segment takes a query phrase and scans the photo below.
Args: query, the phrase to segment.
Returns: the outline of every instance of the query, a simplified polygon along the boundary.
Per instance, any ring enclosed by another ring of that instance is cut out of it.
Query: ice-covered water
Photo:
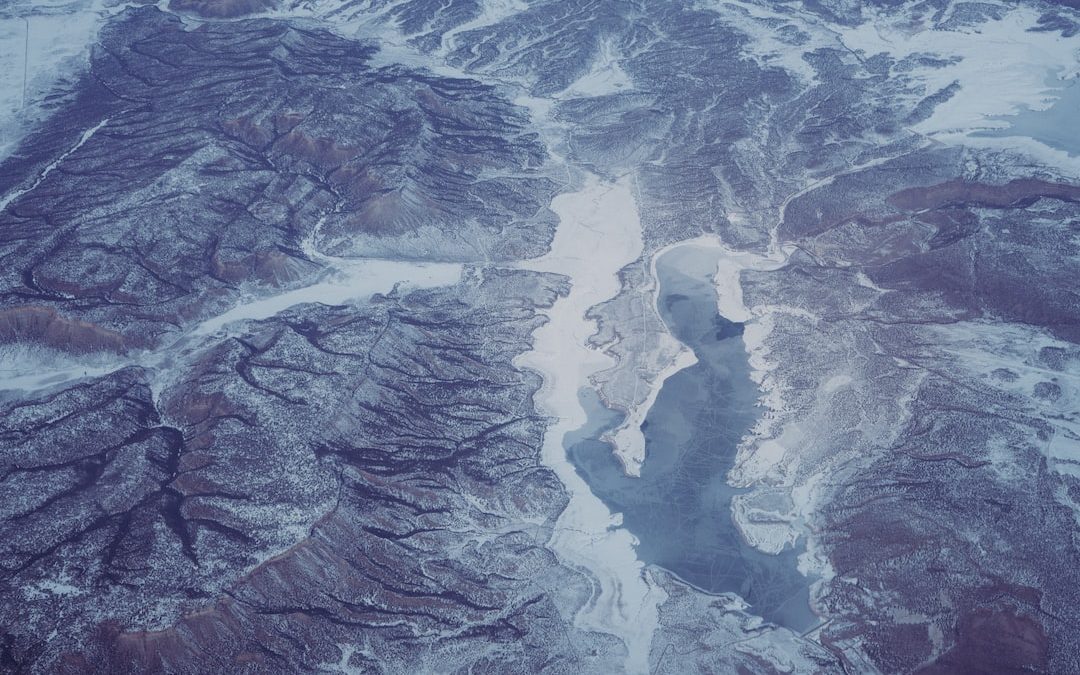
[[[984,137],[1028,137],[1075,157],[1080,155],[1080,136],[1077,132],[1077,125],[1080,120],[1080,79],[1073,78],[1067,82],[1062,82],[1052,75],[1048,80],[1052,92],[1056,99],[1050,106],[1043,109],[1026,108],[1017,114],[995,118],[1009,123],[1007,128],[984,131],[974,135]]]
[[[742,324],[729,321],[718,314],[714,276],[719,255],[716,248],[685,246],[668,251],[657,263],[661,315],[676,337],[693,350],[699,361],[666,380],[643,424],[647,455],[639,477],[627,476],[608,445],[598,440],[602,432],[617,425],[621,416],[604,408],[591,390],[582,390],[583,406],[590,412],[589,423],[565,439],[570,458],[596,494],[623,517],[623,524],[638,538],[637,553],[642,561],[663,567],[689,583],[710,592],[735,592],[748,601],[761,616],[800,631],[810,628],[817,621],[808,606],[808,580],[795,569],[798,551],[789,549],[777,555],[766,554],[746,544],[731,517],[731,500],[739,491],[726,481],[741,439],[758,418],[755,405],[760,393],[752,379],[742,336]]]

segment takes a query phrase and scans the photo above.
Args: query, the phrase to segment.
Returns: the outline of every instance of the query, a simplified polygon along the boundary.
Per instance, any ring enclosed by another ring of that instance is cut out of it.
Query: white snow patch
[[[934,133],[934,139],[947,144],[960,145],[1000,152],[1016,153],[1032,159],[1040,165],[1068,177],[1073,177],[1080,173],[1080,156],[1071,156],[1065,151],[1051,147],[1040,141],[1027,136],[1009,136],[997,137],[972,135],[966,131]]]
[[[49,595],[70,597],[83,595],[86,591],[68,583],[66,577],[62,577],[61,580],[43,580],[27,586],[23,588],[24,594],[31,599],[38,599]]]
[[[608,95],[631,89],[633,85],[629,76],[620,65],[620,56],[611,41],[604,41],[601,45],[598,55],[594,58],[589,71],[572,84],[560,94],[558,98],[594,97]]]
[[[73,355],[37,345],[22,343],[0,344],[0,391],[35,391],[78,380],[103,376],[129,365],[122,357],[112,354]]]
[[[16,2],[0,8],[0,160],[7,158],[31,127],[49,114],[44,108],[44,99],[59,85],[71,85],[89,64],[90,47],[96,39],[99,30],[109,16],[126,8],[126,4],[109,5],[108,0],[36,0],[32,2]]]
[[[853,378],[848,374],[837,374],[832,377],[821,386],[822,393],[826,394],[830,394],[840,389],[849,387],[853,381]]]
[[[338,643],[337,646],[340,649],[341,657],[338,662],[332,662],[321,664],[320,670],[324,672],[343,673],[347,675],[362,675],[370,671],[366,669],[358,666],[354,666],[349,663],[354,654],[358,653],[370,659],[375,659],[376,655],[367,648],[356,645],[344,643]]]
[[[698,3],[699,8],[714,11],[722,15],[725,22],[752,37],[744,49],[762,66],[779,67],[793,74],[805,85],[817,84],[818,77],[812,66],[803,59],[803,54],[823,44],[822,39],[811,45],[795,46],[781,39],[774,25],[781,21],[803,30],[810,28],[797,17],[779,12],[766,4],[759,4],[745,0],[708,0]]]
[[[1080,169],[1080,159],[1032,138],[1017,136],[995,138],[975,136],[976,132],[1009,127],[1008,116],[1027,110],[1044,110],[1056,102],[1065,89],[1054,86],[1080,76],[1080,35],[1067,38],[1056,32],[1031,32],[1041,13],[1036,7],[1000,5],[1001,19],[988,19],[971,25],[937,29],[919,14],[915,4],[878,10],[868,7],[862,9],[863,23],[852,27],[833,24],[793,6],[771,4],[754,0],[699,0],[699,6],[718,12],[726,22],[752,37],[745,48],[748,54],[764,64],[782,67],[806,85],[815,85],[819,78],[802,56],[817,49],[841,47],[865,58],[882,53],[898,60],[917,55],[938,58],[946,65],[917,65],[907,72],[894,72],[893,76],[907,78],[914,89],[927,97],[957,82],[961,89],[947,101],[937,105],[931,117],[913,126],[910,130],[938,142],[1017,152],[1032,157],[1047,167],[1070,175]],[[803,32],[804,45],[786,45],[775,28],[783,22]]]
[[[967,28],[944,31],[913,24],[903,12],[883,11],[869,14],[870,20],[856,27],[839,28],[840,39],[845,46],[868,56],[884,52],[898,60],[919,53],[956,61],[941,68],[928,66],[915,69],[909,74],[923,82],[927,96],[957,81],[962,89],[951,99],[937,106],[933,116],[913,127],[918,132],[936,137],[940,134],[961,133],[966,143],[970,131],[1007,127],[1009,123],[993,117],[1014,114],[1023,109],[1043,110],[1056,100],[1056,93],[1047,83],[1047,71],[1055,71],[1064,80],[1080,75],[1080,37],[1066,38],[1054,32],[1032,33],[1027,30],[1036,26],[1041,12],[1029,7],[1016,7],[997,20],[989,20]]]

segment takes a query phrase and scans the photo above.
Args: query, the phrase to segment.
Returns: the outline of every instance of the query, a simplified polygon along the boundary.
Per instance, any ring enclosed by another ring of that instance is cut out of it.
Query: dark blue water
[[[742,338],[742,325],[725,320],[717,313],[715,287],[711,279],[717,255],[706,249],[685,247],[668,252],[658,263],[661,315],[675,336],[694,351],[700,362],[671,376],[662,387],[642,426],[646,441],[646,458],[639,478],[627,477],[607,444],[596,440],[604,431],[617,425],[622,416],[603,407],[592,390],[583,390],[583,401],[590,422],[566,439],[569,458],[594,491],[612,510],[623,513],[623,523],[640,541],[636,551],[641,561],[665,568],[688,583],[708,592],[735,592],[745,599],[760,616],[802,632],[818,622],[808,607],[808,579],[796,570],[796,549],[769,556],[745,544],[731,518],[731,499],[738,491],[726,482],[741,437],[756,422],[759,390],[749,376],[749,365]]]

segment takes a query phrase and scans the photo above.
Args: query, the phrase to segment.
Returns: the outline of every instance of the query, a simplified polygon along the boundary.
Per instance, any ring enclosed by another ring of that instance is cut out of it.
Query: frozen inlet
[[[457,283],[462,276],[463,265],[459,263],[432,263],[371,259],[353,259],[347,261],[327,279],[315,284],[276,295],[243,303],[224,313],[202,323],[191,333],[196,336],[212,334],[235,322],[268,318],[294,306],[310,303],[329,305],[339,305],[368,298],[377,293],[387,293],[399,287],[403,289],[439,287]]]
[[[747,545],[732,518],[731,501],[741,491],[726,482],[741,440],[758,419],[755,405],[761,392],[750,377],[750,367],[742,338],[743,324],[727,320],[717,312],[717,295],[713,280],[721,252],[718,248],[689,245],[671,249],[657,260],[660,314],[676,338],[694,351],[697,362],[666,378],[642,425],[646,454],[638,477],[627,476],[601,435],[618,424],[621,416],[603,407],[592,390],[583,390],[582,401],[590,412],[589,423],[566,438],[567,449],[578,471],[611,509],[622,514],[622,523],[640,540],[635,550],[642,561],[667,569],[689,584],[711,593],[734,592],[747,600],[758,615],[801,632],[818,623],[808,606],[809,580],[796,570],[797,550],[789,548],[774,556]]]
[[[534,349],[520,356],[514,363],[541,373],[545,383],[536,396],[538,410],[554,419],[544,436],[543,459],[569,491],[571,499],[558,521],[550,545],[562,561],[588,570],[599,585],[587,605],[578,612],[575,623],[581,628],[609,633],[622,639],[628,650],[625,666],[628,672],[647,672],[650,643],[658,620],[658,606],[666,597],[662,589],[655,584],[633,552],[633,538],[608,508],[596,497],[567,460],[563,438],[588,420],[577,395],[591,375],[611,365],[612,358],[588,346],[587,341],[596,329],[595,321],[586,316],[589,309],[619,292],[618,270],[641,255],[641,228],[629,178],[608,185],[589,174],[581,191],[560,195],[551,204],[561,221],[550,254],[522,266],[567,275],[573,284],[570,293],[548,312],[549,322],[535,332]]]

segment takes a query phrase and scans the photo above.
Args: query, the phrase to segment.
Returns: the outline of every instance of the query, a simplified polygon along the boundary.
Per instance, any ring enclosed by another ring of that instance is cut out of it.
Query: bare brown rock
[[[125,352],[126,346],[124,335],[90,323],[66,318],[50,308],[31,306],[0,310],[0,343],[5,343],[25,341],[75,353],[83,353],[99,351]]]
[[[1048,182],[1036,179],[1017,179],[1002,185],[994,185],[968,182],[961,179],[955,179],[927,187],[912,187],[893,194],[886,200],[892,205],[905,210],[931,210],[954,204],[971,204],[992,208],[1000,208],[1032,202],[1042,196],[1071,202],[1080,201],[1080,186]]]
[[[980,608],[963,617],[957,629],[957,642],[955,646],[931,665],[918,671],[925,674],[964,673],[997,673],[1046,672],[1048,661],[1048,640],[1040,624],[1031,618],[1016,614],[1010,610],[997,611],[987,608]]]

